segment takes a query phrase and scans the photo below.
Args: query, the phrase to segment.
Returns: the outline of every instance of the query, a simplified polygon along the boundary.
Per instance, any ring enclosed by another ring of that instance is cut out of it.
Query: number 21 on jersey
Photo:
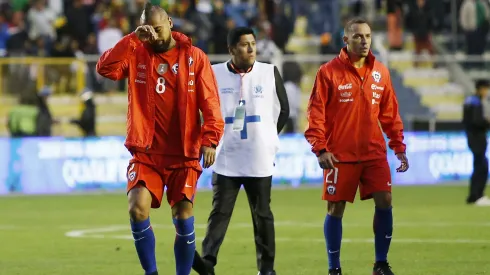
[[[164,93],[166,88],[165,85],[165,78],[163,77],[158,77],[157,82],[155,88],[155,89],[158,94],[162,94]]]
[[[326,175],[325,180],[327,184],[337,184],[338,178],[338,169],[339,168],[335,167],[332,169],[328,169],[328,171]]]

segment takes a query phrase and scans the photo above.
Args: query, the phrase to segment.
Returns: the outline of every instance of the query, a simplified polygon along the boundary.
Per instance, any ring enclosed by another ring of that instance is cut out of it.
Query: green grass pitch
[[[0,275],[143,275],[129,231],[126,198],[123,192],[116,194],[61,196],[24,196],[0,198]],[[395,228],[389,258],[396,275],[425,275],[490,274],[490,208],[470,207],[464,203],[468,187],[461,186],[409,186],[393,187]],[[323,222],[326,211],[325,202],[321,201],[321,190],[317,188],[273,190],[272,206],[275,215],[277,245],[276,270],[279,275],[327,275],[327,258],[323,236]],[[372,227],[373,201],[357,202],[348,205],[344,219],[344,239],[341,258],[345,275],[371,274],[373,260]],[[256,274],[255,259],[250,214],[245,195],[242,189],[226,238],[219,255],[217,274],[239,275]],[[173,253],[174,230],[171,224],[170,210],[166,206],[152,212],[152,221],[157,239],[157,257],[160,274],[175,274]],[[211,191],[200,191],[196,197],[195,209],[199,250],[211,204]]]

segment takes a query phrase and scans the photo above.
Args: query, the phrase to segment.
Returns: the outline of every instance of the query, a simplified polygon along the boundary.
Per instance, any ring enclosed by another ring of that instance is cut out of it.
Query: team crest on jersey
[[[375,82],[379,83],[381,79],[381,74],[377,71],[373,71],[372,74],[372,76]]]
[[[174,74],[178,74],[177,73],[179,67],[179,64],[177,63],[175,63],[172,67],[171,69]]]
[[[331,185],[330,184],[327,188],[327,190],[328,194],[333,195],[336,193],[336,189],[335,186]]]
[[[168,68],[168,64],[159,64],[158,69],[157,67],[157,72],[161,75],[165,74],[166,73]]]

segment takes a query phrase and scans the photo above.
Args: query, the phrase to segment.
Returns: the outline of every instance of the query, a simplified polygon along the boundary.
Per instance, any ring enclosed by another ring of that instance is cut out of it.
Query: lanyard
[[[243,79],[245,75],[251,71],[253,66],[249,68],[245,71],[239,69],[235,67],[233,63],[231,61],[230,64],[231,68],[237,72],[240,76],[240,97],[239,104],[242,105],[243,105]]]

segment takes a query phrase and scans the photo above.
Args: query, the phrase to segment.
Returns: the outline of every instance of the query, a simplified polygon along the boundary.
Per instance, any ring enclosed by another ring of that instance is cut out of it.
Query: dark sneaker
[[[276,275],[276,272],[273,270],[274,271],[262,272],[259,271],[258,275]]]
[[[342,275],[342,272],[340,268],[335,268],[337,269],[330,269],[329,271],[329,275]]]
[[[376,262],[374,265],[372,275],[394,275],[394,274],[391,270],[391,268],[388,263],[389,262]]]
[[[195,252],[194,259],[192,267],[199,275],[215,275],[214,268],[213,264],[210,262],[202,258],[196,250]]]

